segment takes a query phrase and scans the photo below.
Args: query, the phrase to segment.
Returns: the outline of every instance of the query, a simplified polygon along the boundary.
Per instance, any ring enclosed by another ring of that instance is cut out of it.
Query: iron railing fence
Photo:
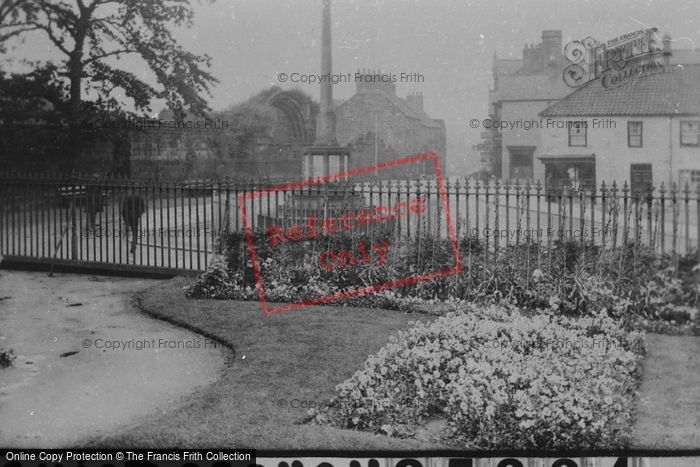
[[[512,245],[534,242],[543,246],[565,239],[612,248],[644,245],[658,253],[681,254],[697,253],[700,236],[700,187],[660,187],[646,193],[632,193],[627,185],[603,185],[595,192],[565,188],[547,189],[540,183],[505,183],[458,179],[445,179],[442,192],[436,180],[396,180],[356,183],[347,180],[302,186],[285,185],[279,180],[230,181],[96,178],[92,177],[53,177],[0,173],[0,253],[7,255],[203,270],[216,250],[222,232],[243,231],[243,210],[250,227],[284,235],[292,224],[304,227],[310,218],[316,218],[316,230],[323,232],[323,220],[340,231],[351,224],[360,231],[367,231],[380,224],[390,226],[398,237],[414,237],[428,234],[446,239],[449,232],[446,213],[450,213],[452,229],[458,239],[478,239],[490,252]],[[147,204],[138,233],[136,254],[130,254],[131,238],[120,215],[121,201],[129,194],[139,194]]]

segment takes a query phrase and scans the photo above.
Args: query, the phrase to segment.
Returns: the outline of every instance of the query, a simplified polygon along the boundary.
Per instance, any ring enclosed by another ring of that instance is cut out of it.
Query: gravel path
[[[57,448],[71,446],[127,427],[150,416],[172,410],[185,402],[186,396],[215,380],[224,364],[224,350],[200,336],[139,314],[129,304],[129,293],[147,287],[156,281],[64,274],[51,278],[44,273],[0,271],[0,347],[13,349],[17,357],[12,368],[0,369],[0,447]],[[118,341],[131,348],[114,350],[111,341]]]

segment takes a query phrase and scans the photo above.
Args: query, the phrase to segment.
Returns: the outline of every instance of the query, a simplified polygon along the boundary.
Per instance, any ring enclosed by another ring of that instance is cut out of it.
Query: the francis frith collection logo
[[[600,42],[590,37],[580,41],[573,41],[567,44],[564,50],[564,55],[571,64],[565,70],[563,76],[565,83],[572,88],[578,87],[586,83],[600,78],[603,88],[614,88],[645,76],[664,72],[663,51],[663,45],[656,34],[658,28],[649,28],[632,32],[604,42]]]

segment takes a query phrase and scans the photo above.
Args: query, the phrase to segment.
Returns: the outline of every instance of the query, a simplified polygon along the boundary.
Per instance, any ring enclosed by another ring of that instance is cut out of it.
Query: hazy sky
[[[447,125],[448,163],[455,168],[464,167],[467,160],[475,157],[470,147],[479,142],[480,129],[469,129],[469,120],[487,118],[488,89],[492,86],[492,59],[494,51],[502,58],[521,58],[524,43],[540,43],[542,30],[563,30],[563,43],[590,36],[602,41],[649,26],[671,34],[674,48],[700,48],[700,4],[699,0],[643,1],[584,0],[573,2],[554,0],[467,1],[458,0],[332,0],[333,73],[354,73],[361,68],[381,69],[384,73],[419,73],[425,77],[422,83],[396,83],[397,94],[404,98],[409,92],[423,91],[425,111],[432,117],[445,119]],[[216,111],[235,104],[272,85],[277,85],[285,89],[298,88],[319,99],[319,85],[277,81],[278,73],[320,74],[320,32],[322,0],[219,0],[213,4],[196,5],[196,27],[180,35],[184,47],[196,53],[207,53],[213,57],[213,74],[221,81],[212,92],[211,105]],[[346,99],[354,95],[355,83],[334,85],[334,99]],[[18,55],[30,51],[25,47]]]

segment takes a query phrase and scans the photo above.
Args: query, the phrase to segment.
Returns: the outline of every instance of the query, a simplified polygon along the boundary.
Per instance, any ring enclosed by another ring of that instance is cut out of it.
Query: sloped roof
[[[437,127],[442,128],[442,127],[437,121],[433,119],[424,111],[413,107],[408,104],[407,100],[399,98],[402,101],[419,117],[423,126],[433,128]]]
[[[404,115],[410,118],[421,120],[421,117],[416,114],[406,101],[400,98],[394,94],[378,90],[373,92],[383,95],[398,108],[399,108]]]
[[[406,100],[400,98],[394,94],[380,90],[373,90],[357,94],[356,94],[345,102],[349,102],[358,95],[363,94],[373,94],[379,96],[379,95],[383,96],[403,113],[406,117],[417,120],[420,120],[422,126],[430,128],[443,128],[440,124],[434,120],[423,111],[411,107]]]
[[[658,115],[700,115],[700,65],[677,66],[671,68],[669,72],[654,74],[630,81],[626,84],[612,89],[603,88],[601,78],[588,83],[565,98],[549,107],[539,114],[543,117],[574,116]]]
[[[511,75],[521,69],[523,65],[523,59],[502,59],[494,58],[493,69],[496,74],[501,77]]]
[[[556,100],[561,99],[572,92],[572,88],[568,87],[564,82],[561,73],[549,73],[545,74],[518,75],[499,77],[498,101],[547,100]]]
[[[694,49],[678,49],[676,50],[672,49],[672,53],[670,59],[670,64],[700,64],[700,48],[696,48]]]

